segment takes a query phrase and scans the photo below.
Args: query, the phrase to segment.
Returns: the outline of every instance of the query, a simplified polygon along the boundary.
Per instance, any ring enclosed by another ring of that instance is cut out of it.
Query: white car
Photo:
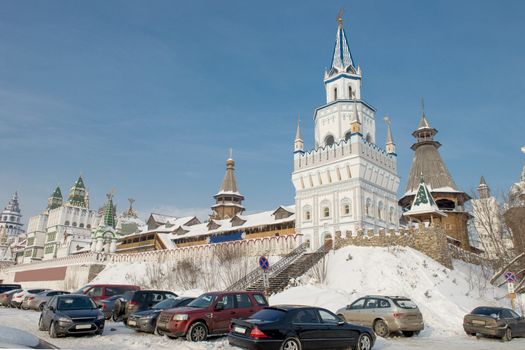
[[[20,308],[21,305],[25,297],[29,294],[36,294],[49,289],[46,288],[40,288],[36,289],[25,289],[19,292],[14,294],[11,301],[11,306],[14,307]]]

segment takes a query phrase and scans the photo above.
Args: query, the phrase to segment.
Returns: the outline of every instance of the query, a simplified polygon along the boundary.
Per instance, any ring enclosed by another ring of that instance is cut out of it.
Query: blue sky
[[[399,157],[398,167],[403,191],[412,158],[412,135],[420,116],[420,98],[424,96],[428,121],[440,131],[436,138],[442,143],[441,154],[459,187],[469,193],[477,185],[481,174],[495,191],[504,191],[519,177],[525,158],[519,148],[525,144],[523,82],[525,75],[525,25],[522,18],[525,8],[523,1],[273,1],[4,1],[0,2],[0,150],[3,160],[0,175],[0,202],[6,203],[14,190],[19,190],[24,219],[41,211],[55,186],[60,184],[65,194],[81,172],[89,189],[93,208],[102,205],[107,191],[116,188],[116,200],[121,212],[129,196],[136,199],[136,208],[145,213],[154,210],[180,214],[206,214],[223,178],[228,149],[233,147],[238,183],[248,211],[266,210],[295,201],[291,181],[293,140],[298,112],[303,118],[303,134],[308,149],[313,145],[313,110],[324,103],[323,71],[329,65],[337,26],[335,17],[340,7],[346,8],[345,24],[353,56],[364,72],[363,98],[377,108],[377,139],[383,144],[386,131],[381,117],[390,114]]]

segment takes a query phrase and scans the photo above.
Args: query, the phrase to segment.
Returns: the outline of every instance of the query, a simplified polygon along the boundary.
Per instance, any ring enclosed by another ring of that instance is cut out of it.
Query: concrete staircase
[[[302,244],[289,254],[280,260],[268,270],[269,284],[268,294],[274,294],[283,290],[289,283],[291,279],[297,278],[303,275],[322,259],[330,249],[331,243],[323,246],[315,252],[309,253],[305,252],[310,244],[307,242]],[[255,269],[242,279],[227,288],[227,290],[237,290],[260,291],[264,291],[263,277],[261,269]]]

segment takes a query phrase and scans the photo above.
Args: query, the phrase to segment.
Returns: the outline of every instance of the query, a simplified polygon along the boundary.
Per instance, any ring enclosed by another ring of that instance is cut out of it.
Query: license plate
[[[89,324],[78,324],[80,325],[76,325],[76,329],[90,329],[91,327],[91,325]]]
[[[135,320],[128,320],[128,325],[132,326],[136,326],[136,324],[137,324]]]
[[[473,325],[474,324],[481,325],[485,325],[485,321],[476,320],[472,320]]]
[[[234,331],[238,333],[244,334],[246,331],[246,329],[242,327],[234,326]]]

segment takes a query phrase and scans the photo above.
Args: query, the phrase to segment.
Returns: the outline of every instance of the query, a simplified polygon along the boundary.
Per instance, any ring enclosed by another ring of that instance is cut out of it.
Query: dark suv
[[[169,298],[173,299],[177,298],[177,294],[169,291],[155,290],[141,290],[133,293],[130,299],[126,302],[123,315],[124,323],[127,323],[128,316],[133,313],[137,312],[151,309],[154,305],[164,300]]]
[[[105,320],[103,314],[98,307],[90,297],[83,295],[71,294],[69,295],[61,295],[52,297],[41,314],[39,322],[39,330],[44,331],[48,330],[51,338],[55,338],[63,335],[84,334],[103,334]]]
[[[21,289],[22,288],[20,284],[0,284],[0,294],[5,292],[17,289]]]
[[[246,318],[269,304],[263,294],[259,292],[243,292],[213,292],[204,294],[200,296],[185,307],[166,310],[161,312],[157,322],[157,333],[161,334],[165,334],[172,338],[186,336],[187,340],[194,341],[203,341],[207,339],[208,335],[218,335],[228,333],[231,320],[235,318]]]

